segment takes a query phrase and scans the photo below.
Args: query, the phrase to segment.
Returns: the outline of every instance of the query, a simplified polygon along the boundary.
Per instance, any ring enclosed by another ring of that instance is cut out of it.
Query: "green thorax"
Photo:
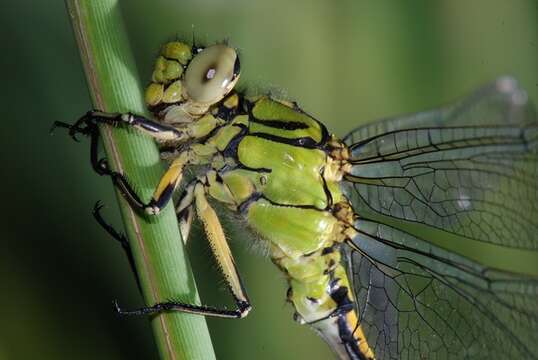
[[[317,212],[330,209],[334,204],[342,201],[343,197],[339,184],[341,177],[337,162],[331,157],[335,141],[320,122],[304,112],[295,104],[272,99],[268,97],[246,98],[233,94],[228,98],[220,106],[212,109],[213,116],[226,118],[226,125],[220,127],[206,143],[212,144],[218,148],[224,159],[218,157],[213,165],[231,192],[232,204],[245,211],[253,200],[262,199],[276,206],[304,209],[304,217],[308,218],[309,209],[314,211],[316,220],[323,220],[327,215],[320,216]]]
[[[341,224],[333,214],[334,205],[345,201],[339,186],[340,176],[338,164],[332,156],[336,143],[322,124],[298,108],[296,104],[284,102],[265,97],[249,99],[234,94],[222,104],[212,110],[213,116],[228,117],[227,122],[205,144],[215,144],[224,156],[213,162],[219,178],[214,180],[225,186],[211,186],[212,196],[243,214],[253,230],[270,244],[272,258],[276,265],[288,275],[291,290],[288,295],[301,318],[311,322],[328,315],[339,305],[329,296],[330,282],[340,278],[340,285],[348,285],[347,277],[340,263],[340,254],[336,250],[343,237]]]

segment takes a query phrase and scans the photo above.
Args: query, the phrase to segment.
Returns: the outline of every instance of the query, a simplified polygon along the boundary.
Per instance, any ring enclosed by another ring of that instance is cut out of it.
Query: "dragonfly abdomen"
[[[288,299],[293,305],[295,309],[295,319],[301,323],[310,325],[322,337],[328,342],[341,359],[374,359],[373,354],[358,323],[358,317],[356,311],[356,305],[345,268],[341,264],[339,225],[335,219],[331,225],[332,234],[329,232],[324,234],[309,228],[310,238],[298,242],[297,233],[281,234],[282,238],[266,237],[271,241],[272,249],[271,256],[274,263],[287,275],[289,284]],[[250,220],[254,226],[258,223],[258,216],[271,221],[277,221],[287,217],[288,225],[291,230],[295,227],[304,228],[310,223],[318,225],[323,229],[324,217],[332,216],[328,211],[317,211],[319,217],[316,223],[315,214],[303,214],[300,209],[283,214],[273,205],[263,204],[253,204]],[[299,254],[299,246],[290,246],[290,239],[296,245],[303,243],[319,247],[316,251]]]

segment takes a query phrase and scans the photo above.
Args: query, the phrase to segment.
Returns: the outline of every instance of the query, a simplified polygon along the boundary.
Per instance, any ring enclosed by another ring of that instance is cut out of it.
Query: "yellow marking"
[[[188,163],[189,159],[189,152],[184,152],[179,155],[171,164],[169,168],[162,177],[153,195],[153,199],[157,201],[162,195],[166,188],[171,185],[174,187],[178,185],[182,178],[182,173],[184,166]]]
[[[236,125],[241,124],[246,126],[247,124],[248,126],[249,120],[248,115],[238,115],[232,120],[231,124]]]
[[[163,72],[166,67],[166,60],[164,57],[160,56],[155,60],[154,70],[152,74],[152,82],[157,83],[163,83],[164,81],[164,77]]]
[[[209,160],[214,156],[217,151],[217,149],[215,145],[211,143],[207,142],[209,143],[197,143],[193,144],[190,148],[194,154],[195,157],[200,158],[210,158],[207,160]]]
[[[224,106],[230,109],[232,109],[238,106],[239,99],[237,94],[232,94],[232,95],[225,99],[224,103],[223,101]]]
[[[243,174],[241,171],[231,171],[223,176],[223,179],[227,189],[230,194],[231,198],[235,200],[235,202],[240,203],[248,199],[256,190],[254,185],[251,179]]]
[[[230,204],[235,205],[235,200],[231,193],[229,189],[225,184],[219,183],[216,179],[216,171],[212,170],[206,176],[208,184],[208,192],[211,197],[216,200],[225,204]]]
[[[328,156],[326,161],[326,165],[324,169],[323,177],[324,177],[326,181],[331,181],[336,182],[341,181],[342,178],[344,174],[342,162],[334,159],[330,156]]]
[[[241,128],[234,126],[226,126],[219,129],[219,130],[216,136],[215,136],[209,141],[215,145],[219,151],[223,151],[229,144],[232,139],[239,133],[241,132]]]
[[[370,347],[367,341],[361,325],[358,324],[357,315],[355,311],[349,311],[346,316],[346,321],[348,326],[353,332],[353,336],[356,340],[358,344],[359,349],[361,353],[365,355],[367,359],[375,359],[374,352]]]

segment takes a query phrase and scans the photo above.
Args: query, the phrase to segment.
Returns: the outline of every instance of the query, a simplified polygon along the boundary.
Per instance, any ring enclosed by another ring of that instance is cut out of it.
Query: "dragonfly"
[[[482,359],[501,358],[538,359],[538,274],[511,270],[490,266],[465,253],[466,248],[479,245],[507,252],[532,253],[538,250],[538,123],[535,109],[525,92],[512,77],[501,77],[448,107],[392,118],[361,126],[340,139],[295,102],[264,96],[250,96],[234,88],[240,76],[240,59],[234,48],[221,42],[204,48],[175,40],[163,45],[144,97],[152,118],[130,113],[120,114],[91,111],[73,124],[58,122],[54,125],[67,128],[74,138],[78,133],[92,137],[92,166],[101,174],[109,175],[131,207],[148,217],[155,216],[173,199],[173,194],[183,190],[175,206],[182,237],[187,240],[193,219],[198,217],[237,308],[230,309],[168,301],[128,310],[117,305],[116,311],[124,315],[149,315],[171,310],[225,318],[244,318],[252,307],[212,202],[217,202],[244,218],[249,229],[268,244],[271,261],[285,274],[289,287],[286,297],[295,310],[294,320],[309,326],[325,340],[338,359]],[[105,159],[98,160],[96,145],[99,125],[129,127],[154,138],[169,164],[148,203],[139,197],[126,175],[111,170]],[[193,178],[185,182],[183,175],[186,169],[196,169]],[[116,237],[120,237],[99,217],[100,221]],[[463,250],[455,250],[453,244],[462,244]]]

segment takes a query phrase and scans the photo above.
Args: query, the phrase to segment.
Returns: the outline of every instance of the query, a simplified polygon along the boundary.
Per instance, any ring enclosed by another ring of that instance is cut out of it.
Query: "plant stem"
[[[132,112],[141,114],[145,112],[136,69],[121,16],[118,0],[65,0],[78,45],[94,107],[107,112]],[[185,255],[173,206],[169,205],[156,217],[149,219],[138,216],[117,192],[119,204],[140,280],[145,303],[152,304],[172,298],[191,303],[200,303],[190,266]],[[128,175],[130,181],[143,199],[149,199],[162,173],[158,151],[153,140],[129,130],[101,125],[100,130],[109,163],[115,170]],[[151,318],[151,323],[161,357],[165,359],[215,359],[205,319],[201,316],[169,311]]]

